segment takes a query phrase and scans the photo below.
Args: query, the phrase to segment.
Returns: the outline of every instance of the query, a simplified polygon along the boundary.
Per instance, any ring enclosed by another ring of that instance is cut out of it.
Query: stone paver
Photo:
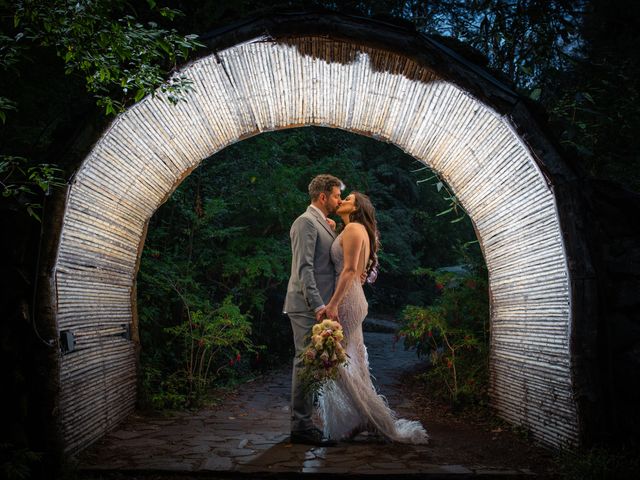
[[[268,374],[241,386],[235,395],[223,405],[193,413],[178,412],[168,417],[145,416],[137,413],[78,458],[80,471],[113,471],[204,472],[266,473],[271,472],[376,475],[418,474],[455,475],[490,472],[494,475],[501,470],[486,466],[436,465],[430,462],[429,445],[402,445],[381,443],[365,435],[358,436],[355,441],[328,448],[323,448],[289,443],[290,368],[285,368]],[[394,384],[404,371],[415,368],[419,361],[413,351],[406,352],[400,345],[393,349],[393,333],[365,332],[371,367],[379,391],[386,396],[390,405],[404,418],[415,418],[411,411],[411,402],[401,397]],[[514,470],[505,471],[506,475],[514,475]]]

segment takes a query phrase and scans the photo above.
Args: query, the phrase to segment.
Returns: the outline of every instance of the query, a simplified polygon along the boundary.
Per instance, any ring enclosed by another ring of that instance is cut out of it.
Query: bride
[[[326,317],[336,319],[341,323],[345,338],[348,364],[341,368],[339,378],[324,385],[319,400],[318,410],[323,422],[325,436],[337,440],[351,439],[361,432],[377,433],[391,441],[406,443],[428,443],[428,434],[419,422],[397,418],[395,412],[390,409],[384,397],[378,395],[371,381],[366,347],[363,340],[362,324],[368,312],[368,306],[360,279],[364,272],[370,279],[376,276],[378,240],[374,206],[367,196],[358,192],[353,192],[341,203],[336,212],[344,221],[345,227],[335,240],[331,248],[331,255],[338,277],[335,291],[325,310]]]

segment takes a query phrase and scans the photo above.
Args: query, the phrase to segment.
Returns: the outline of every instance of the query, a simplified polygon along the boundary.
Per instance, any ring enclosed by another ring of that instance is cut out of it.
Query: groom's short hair
[[[308,187],[309,194],[312,201],[316,200],[321,193],[331,193],[333,187],[339,187],[341,191],[345,188],[344,183],[338,178],[332,175],[326,174],[321,174],[313,178]]]

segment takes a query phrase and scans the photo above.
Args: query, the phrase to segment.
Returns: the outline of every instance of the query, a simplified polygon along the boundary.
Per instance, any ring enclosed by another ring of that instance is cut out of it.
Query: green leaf
[[[139,89],[138,89],[135,95],[135,101],[138,102],[143,99],[146,93],[147,92],[143,89],[141,88]]]
[[[532,100],[537,101],[540,99],[541,94],[541,90],[540,88],[536,88],[531,92],[530,97]]]
[[[174,19],[177,15],[182,13],[181,11],[177,10],[173,10],[167,7],[164,7],[159,10],[160,15],[164,17],[169,19],[170,20],[174,20]]]
[[[454,209],[454,207],[452,207],[448,209],[441,212],[437,214],[436,213],[436,217],[438,217],[444,215],[453,211]]]
[[[34,206],[30,204],[26,208],[28,213],[31,217],[36,219],[39,222],[41,222],[41,218],[40,217],[33,208]]]
[[[166,40],[162,39],[161,39],[157,41],[158,46],[163,50],[169,55],[173,55],[173,52],[170,45]]]

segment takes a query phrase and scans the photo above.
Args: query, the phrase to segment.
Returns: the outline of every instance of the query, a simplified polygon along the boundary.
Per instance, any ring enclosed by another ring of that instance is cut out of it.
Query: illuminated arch
[[[534,149],[526,143],[523,128],[513,118],[529,118],[517,97],[478,68],[434,41],[387,26],[358,22],[353,30],[345,19],[338,34],[325,23],[275,22],[267,30],[245,26],[208,39],[225,38],[226,45],[212,45],[213,52],[180,70],[194,81],[195,90],[177,107],[150,96],[120,115],[102,135],[77,171],[69,190],[53,277],[57,302],[55,315],[58,332],[74,334],[76,350],[60,357],[60,419],[66,451],[76,452],[100,437],[133,410],[136,394],[136,343],[135,280],[148,220],[177,186],[202,160],[231,144],[261,132],[308,125],[335,127],[392,143],[437,171],[445,179],[473,220],[489,271],[491,303],[491,403],[505,419],[529,428],[535,438],[553,447],[579,444],[580,431],[571,353],[575,297],[553,179],[570,175],[549,145]]]

